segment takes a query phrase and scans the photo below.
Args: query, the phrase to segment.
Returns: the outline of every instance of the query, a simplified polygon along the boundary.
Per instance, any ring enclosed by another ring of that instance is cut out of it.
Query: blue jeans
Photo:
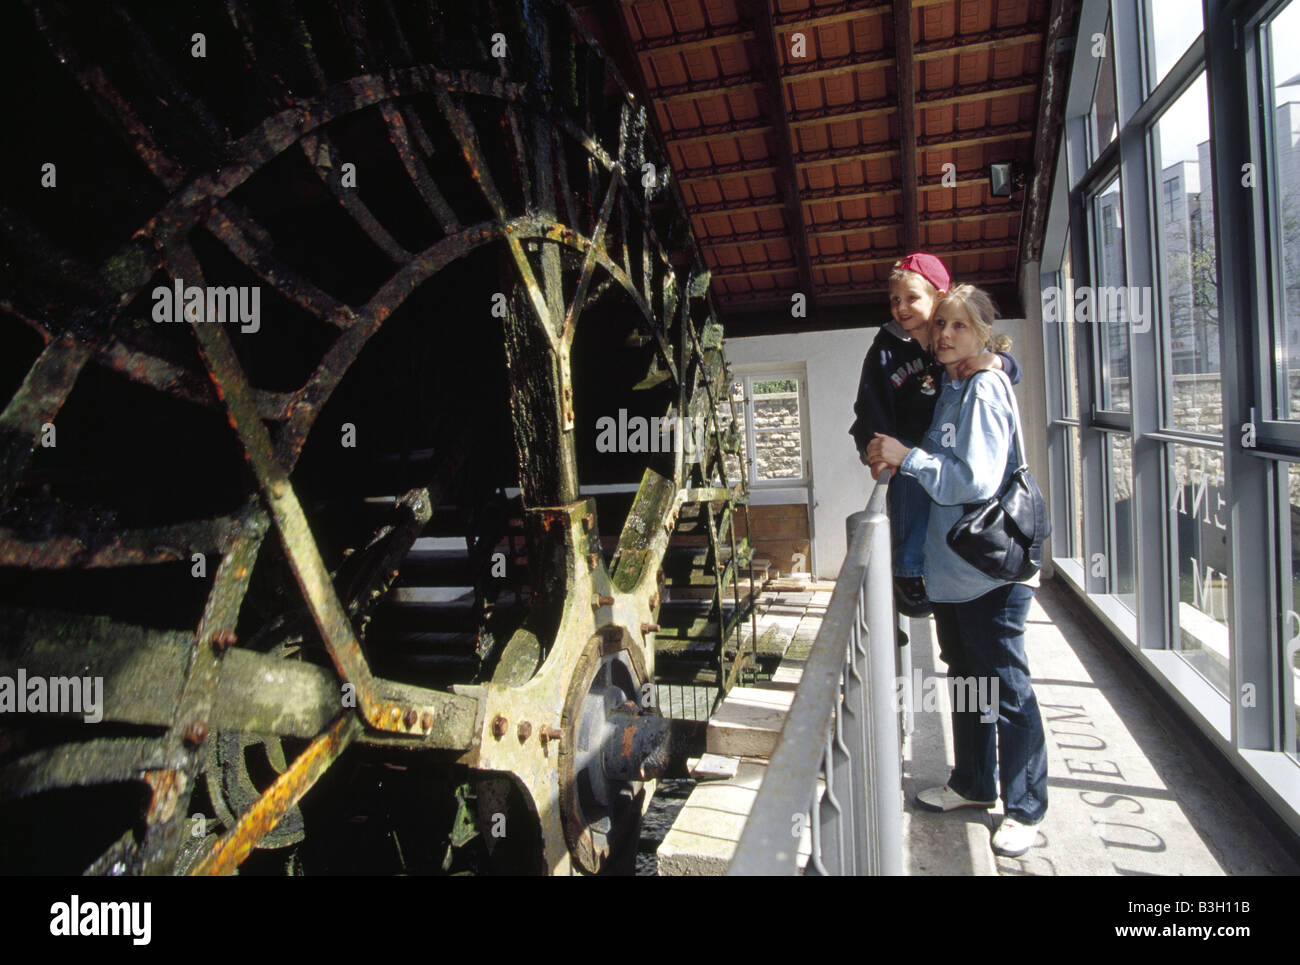
[[[924,547],[931,502],[930,497],[913,476],[895,475],[891,480],[888,491],[894,576],[899,577],[924,577]]]
[[[958,713],[959,701],[953,700],[952,731],[956,762],[947,786],[970,800],[996,800],[999,782],[1006,814],[1028,825],[1041,821],[1047,809],[1047,764],[1044,729],[1032,686],[1024,646],[1024,627],[1034,590],[1022,584],[1007,584],[967,603],[933,603],[941,659],[948,665],[949,678],[984,678],[986,695],[995,679],[998,687],[998,713],[996,724],[977,707],[966,706]]]

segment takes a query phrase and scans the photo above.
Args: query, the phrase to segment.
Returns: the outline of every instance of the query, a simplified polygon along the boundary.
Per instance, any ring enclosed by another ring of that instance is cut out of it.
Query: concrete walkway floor
[[[1050,807],[1033,848],[1019,859],[995,857],[990,849],[991,832],[1002,818],[1001,805],[991,812],[968,810],[939,815],[919,810],[913,800],[919,790],[946,782],[953,758],[947,705],[926,711],[918,700],[914,732],[904,745],[904,867],[909,875],[1263,875],[1300,873],[1291,853],[1265,826],[1209,757],[1214,749],[1202,746],[1149,693],[1136,666],[1078,618],[1068,589],[1046,580],[1031,608],[1025,635],[1029,662],[1047,736]],[[912,621],[913,664],[926,676],[945,670],[938,658],[932,619]]]

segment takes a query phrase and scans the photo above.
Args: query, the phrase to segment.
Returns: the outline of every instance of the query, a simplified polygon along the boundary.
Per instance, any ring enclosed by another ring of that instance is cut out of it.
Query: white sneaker
[[[1006,817],[992,837],[992,849],[995,854],[1010,857],[1017,857],[1026,853],[1034,843],[1037,837],[1038,825],[1025,824],[1012,817]]]
[[[997,803],[996,799],[989,801],[979,801],[967,799],[945,785],[940,787],[926,789],[918,793],[916,797],[916,803],[924,810],[936,812],[945,812],[965,808],[990,809]]]

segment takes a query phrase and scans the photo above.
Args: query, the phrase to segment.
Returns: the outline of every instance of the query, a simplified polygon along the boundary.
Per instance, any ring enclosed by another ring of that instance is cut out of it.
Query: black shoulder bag
[[[1041,568],[1043,543],[1051,531],[1050,521],[1043,496],[1026,463],[1016,396],[1005,374],[997,372],[1006,382],[1011,401],[1018,466],[998,494],[980,504],[967,504],[965,513],[954,525],[947,535],[947,544],[963,559],[991,578],[1002,581],[1017,582],[1031,578]]]

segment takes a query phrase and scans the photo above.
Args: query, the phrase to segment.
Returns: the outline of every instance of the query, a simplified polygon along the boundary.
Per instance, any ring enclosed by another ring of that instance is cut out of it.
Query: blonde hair
[[[950,302],[962,306],[966,311],[978,336],[982,339],[986,348],[992,351],[1009,351],[1013,342],[1006,334],[994,332],[993,325],[997,312],[994,303],[986,292],[970,284],[960,284],[954,286],[939,302],[935,307],[936,316],[942,307]]]
[[[887,280],[891,283],[897,281],[905,283],[914,278],[922,282],[927,287],[931,297],[937,296],[940,291],[929,279],[919,273],[901,267],[902,260],[896,261]]]

